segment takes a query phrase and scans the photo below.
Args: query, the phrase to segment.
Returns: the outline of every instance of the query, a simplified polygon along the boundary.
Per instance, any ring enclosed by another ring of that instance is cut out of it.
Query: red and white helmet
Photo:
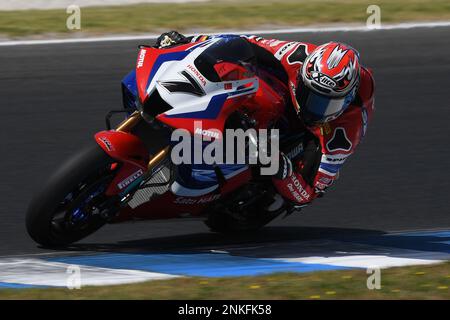
[[[297,101],[300,107],[300,115],[305,123],[310,124],[330,121],[341,115],[353,100],[354,100],[359,82],[360,74],[359,55],[356,50],[344,44],[335,42],[329,42],[318,47],[305,59],[299,76],[296,94]]]

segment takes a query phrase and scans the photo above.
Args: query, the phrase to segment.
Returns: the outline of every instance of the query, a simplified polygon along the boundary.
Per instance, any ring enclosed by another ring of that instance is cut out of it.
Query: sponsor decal
[[[209,203],[213,201],[217,200],[220,198],[220,194],[214,194],[216,195],[211,195],[199,198],[179,197],[177,197],[174,201],[175,204],[182,204],[187,205],[202,204]]]
[[[304,151],[303,146],[303,142],[300,143],[286,154],[289,159],[293,159],[298,156],[298,155]]]
[[[225,83],[224,86],[224,90],[231,90],[232,88],[232,83]]]
[[[141,49],[139,53],[138,61],[137,64],[137,68],[141,68],[143,66],[146,54],[146,49]]]
[[[206,81],[203,75],[193,66],[189,64],[187,67],[188,71],[189,70],[199,79],[203,86],[206,86]]]
[[[332,163],[337,163],[345,161],[346,157],[340,158],[328,158],[327,156],[326,160],[327,162]]]
[[[127,187],[128,186],[138,178],[143,175],[143,171],[144,170],[140,169],[139,170],[135,172],[131,175],[122,181],[117,184],[118,188],[121,190]]]
[[[102,136],[99,140],[104,144],[108,151],[112,151],[114,149],[111,143],[107,138],[103,137]]]
[[[337,84],[333,79],[326,75],[320,72],[314,71],[313,71],[311,75],[313,79],[314,80],[321,85],[325,87],[331,88],[335,88],[337,85]]]
[[[202,135],[202,136],[211,137],[216,139],[220,138],[220,133],[218,131],[212,130],[204,130],[201,128],[197,127],[195,130],[195,134]]]
[[[301,183],[294,174],[294,175],[291,176],[291,179],[292,183],[289,183],[287,186],[289,190],[294,197],[298,202],[309,201],[310,199],[310,194],[305,190],[301,184]]]
[[[324,154],[322,157],[321,161],[324,163],[335,164],[343,164],[350,154],[334,154],[332,155],[328,154]]]

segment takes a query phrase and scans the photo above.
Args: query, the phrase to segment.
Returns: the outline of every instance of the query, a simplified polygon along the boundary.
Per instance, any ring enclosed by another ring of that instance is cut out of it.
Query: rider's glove
[[[309,204],[316,196],[314,189],[305,181],[301,174],[296,172],[301,162],[294,165],[288,156],[281,152],[279,160],[279,171],[272,177],[272,181],[279,194],[297,206]]]
[[[156,42],[156,47],[163,48],[179,44],[184,44],[189,42],[189,39],[183,35],[176,31],[171,31],[162,34],[159,36]]]

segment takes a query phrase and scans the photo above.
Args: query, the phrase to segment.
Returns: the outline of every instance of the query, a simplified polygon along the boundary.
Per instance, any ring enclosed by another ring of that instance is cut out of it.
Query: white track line
[[[70,278],[72,273],[68,271],[70,267],[78,267],[79,271],[81,286],[115,285],[120,284],[134,283],[152,280],[159,280],[176,278],[180,276],[168,274],[135,270],[104,268],[80,265],[76,266],[57,262],[52,262],[36,259],[9,259],[0,261],[0,282],[29,285],[66,287]]]
[[[365,26],[351,26],[347,27],[343,26],[329,27],[311,27],[268,30],[227,30],[222,32],[206,33],[204,34],[230,34],[234,33],[241,34],[256,34],[260,35],[269,34],[277,34],[281,33],[285,34],[296,33],[307,33],[330,32],[371,32],[383,30],[395,30],[402,29],[423,28],[446,27],[450,27],[450,21],[441,21],[437,22],[407,23],[384,25],[377,29],[372,29]],[[43,40],[21,40],[0,42],[0,46],[36,45],[49,44],[85,43],[98,42],[126,41],[137,40],[146,40],[158,38],[159,34],[151,34],[143,35],[138,35],[110,36],[98,37],[78,38]]]
[[[297,258],[283,258],[275,259],[287,262],[297,262],[309,264],[318,264],[339,267],[362,268],[369,268],[373,267],[382,268],[401,267],[406,266],[435,264],[447,261],[450,257],[450,255],[444,253],[424,252],[415,252],[417,253],[384,255],[346,255],[335,257],[327,257],[317,256]]]

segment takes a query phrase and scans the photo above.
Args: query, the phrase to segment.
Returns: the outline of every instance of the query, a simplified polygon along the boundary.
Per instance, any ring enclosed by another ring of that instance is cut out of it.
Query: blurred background
[[[450,2],[445,0],[398,0],[394,1],[384,0],[311,0],[249,0],[243,1],[231,0],[105,0],[3,0],[0,3],[0,36],[6,39],[23,37],[32,38],[75,37],[104,34],[159,33],[168,29],[175,29],[188,33],[229,30],[272,29],[297,26],[352,25],[365,25],[368,18],[373,11],[373,6],[378,6],[381,10],[381,21],[386,24],[400,22],[450,20]],[[80,29],[67,29],[66,21],[74,12],[73,4],[81,9],[81,20]]]

